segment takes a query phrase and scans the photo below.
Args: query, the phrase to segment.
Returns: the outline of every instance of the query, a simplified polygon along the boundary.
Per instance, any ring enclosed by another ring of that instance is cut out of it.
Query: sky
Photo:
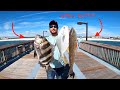
[[[88,36],[95,36],[96,32],[99,32],[101,28],[101,25],[99,19],[101,20],[103,27],[102,31],[99,35],[105,37],[120,36],[120,11],[0,11],[0,37],[19,37],[15,35],[12,30],[12,21],[14,24],[14,32],[19,35],[20,34],[21,34],[25,37],[33,37],[37,34],[43,35],[43,31],[48,31],[44,33],[46,37],[47,36],[50,35],[49,28],[49,22],[52,20],[56,20],[58,23],[59,27],[58,31],[59,30],[64,26],[69,26],[67,27],[71,28],[73,27],[76,31],[78,36],[85,36],[86,30],[86,26],[85,24],[79,25],[78,26],[77,22],[87,22],[88,24]]]

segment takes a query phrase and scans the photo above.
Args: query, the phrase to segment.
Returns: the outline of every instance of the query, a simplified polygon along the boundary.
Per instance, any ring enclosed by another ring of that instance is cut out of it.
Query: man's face
[[[57,35],[58,31],[57,26],[55,25],[50,25],[50,27],[49,28],[52,35]]]

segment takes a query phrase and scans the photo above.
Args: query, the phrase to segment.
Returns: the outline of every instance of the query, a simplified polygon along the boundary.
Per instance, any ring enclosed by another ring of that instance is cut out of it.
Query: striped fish
[[[36,57],[37,55],[39,62],[39,63],[42,67],[46,67],[48,64],[49,66],[49,64],[53,59],[53,51],[51,50],[53,50],[51,45],[45,37],[38,35],[35,36],[34,45],[34,57]]]

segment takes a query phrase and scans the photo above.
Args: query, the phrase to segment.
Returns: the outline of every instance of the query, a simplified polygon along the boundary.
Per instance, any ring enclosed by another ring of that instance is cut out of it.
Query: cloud
[[[5,31],[0,33],[0,37],[7,37],[16,36],[10,31]]]
[[[0,30],[1,32],[2,28],[0,25]]]
[[[22,22],[15,24],[14,25],[14,29],[16,30],[20,29],[19,30],[23,29],[21,30],[25,29],[24,30],[26,29],[27,30],[31,28],[39,28],[43,29],[44,28],[48,28],[49,21],[41,21],[37,22]],[[5,31],[6,30],[10,30],[9,29],[11,30],[11,27],[9,23],[6,23],[4,26]]]
[[[77,34],[78,35],[82,36],[86,36],[86,26],[84,25],[78,25],[75,23],[67,23],[66,25],[70,27],[68,28],[72,28],[72,27],[76,30]],[[88,36],[95,36],[96,32],[99,32],[100,31],[100,27],[92,26],[89,25],[88,28]],[[108,29],[104,28],[103,27],[102,33],[101,31],[100,36],[107,37],[105,36],[110,36],[108,37],[112,36],[116,36],[116,34],[112,32],[111,33]],[[61,27],[64,25],[60,24]]]
[[[84,25],[77,25],[77,23],[67,23],[66,25],[70,27],[68,28],[72,28],[73,27],[76,31],[78,35],[80,35],[85,36],[86,34],[86,26]],[[90,26],[89,25],[88,30],[89,35],[95,35],[96,32],[100,30],[100,28],[94,26]],[[62,26],[62,25],[61,24],[61,26]]]
[[[108,28],[120,28],[119,26],[113,27],[114,26],[110,27]]]
[[[42,32],[39,28],[39,30],[28,30],[23,33],[20,33],[24,36],[27,37],[31,37],[32,35],[32,37],[36,35],[36,34],[43,35],[43,31]],[[44,30],[44,31],[48,31],[44,33],[45,36],[49,36],[50,35],[49,30]]]
[[[18,26],[14,26],[14,29],[20,29],[24,27]]]
[[[32,27],[43,26],[47,26],[49,25],[45,23],[50,23],[47,21],[41,21],[37,22],[22,22],[18,24],[21,25],[28,27]]]
[[[3,29],[6,30],[7,30],[11,29],[11,25],[10,24],[12,23],[9,22],[5,22],[7,23],[4,23]]]
[[[113,32],[109,31],[109,29],[103,29],[103,32],[101,32],[101,36],[109,37],[113,36],[117,37],[115,36],[120,36],[119,33],[117,34]]]
[[[49,13],[58,12],[56,11],[43,11],[45,12],[36,13],[32,14],[24,15],[18,18],[20,18],[27,17],[40,14]]]
[[[25,21],[30,20],[40,20],[44,19],[45,21],[46,17],[45,19],[44,15],[42,17],[38,15],[42,14],[45,14],[57,12],[58,11],[42,11],[44,12],[40,12],[36,13],[32,12],[34,14],[28,14],[24,15],[14,18],[14,22],[19,22],[23,21],[27,20]],[[33,19],[33,17],[34,17],[34,18]],[[29,18],[30,18],[30,19],[29,20]]]
[[[43,30],[46,31],[45,34],[46,36],[50,35],[49,29],[48,31],[47,28],[48,30],[48,25],[49,21],[41,21],[37,22],[21,22],[16,24],[14,28],[15,28],[16,33],[21,34],[25,36],[35,36],[37,34],[43,35]],[[77,35],[84,36],[86,35],[86,26],[84,25],[78,25],[75,23],[72,22],[64,24],[70,27],[68,28],[72,28],[72,27],[76,30],[77,34]],[[0,36],[4,36],[2,35],[6,36],[15,36],[12,31],[9,31],[10,27],[11,29],[10,22],[6,22],[4,25],[4,29],[7,30],[3,33],[2,31],[2,34],[0,32]],[[88,36],[95,36],[96,32],[99,32],[100,31],[100,27],[92,26],[89,25],[88,28]],[[116,34],[110,31],[106,28],[103,28],[103,31],[99,34],[102,36],[109,36],[107,37],[112,36],[116,36]],[[64,26],[63,24],[59,24],[59,31],[61,27],[62,29],[62,26]],[[35,28],[30,28],[33,27]],[[37,27],[39,28],[36,28]],[[20,30],[17,30],[18,29]],[[7,32],[8,31],[10,32]]]
[[[59,17],[55,19],[68,19],[65,17],[63,18]]]
[[[27,18],[22,18],[14,20],[15,23],[19,23],[20,22],[29,20],[29,18],[25,17]],[[35,17],[31,19],[32,21],[46,19],[43,17]]]

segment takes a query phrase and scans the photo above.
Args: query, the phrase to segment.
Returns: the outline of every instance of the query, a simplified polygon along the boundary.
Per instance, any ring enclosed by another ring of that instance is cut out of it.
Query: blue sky
[[[59,31],[62,26],[66,25],[70,28],[74,27],[78,35],[82,36],[86,36],[85,35],[86,28],[85,25],[77,25],[78,20],[79,21],[84,22],[88,22],[88,36],[93,36],[97,33],[95,32],[99,32],[101,27],[100,24],[99,17],[101,20],[103,25],[103,29],[101,33],[100,32],[100,36],[120,36],[120,16],[120,11],[0,11],[0,37],[17,37],[12,31],[12,27],[11,25],[13,21],[15,26],[14,29],[17,34],[21,34],[26,37],[33,36],[34,36],[37,34],[38,34],[42,35],[43,31],[48,31],[44,34],[49,35],[49,26],[48,28],[49,23],[51,20],[55,20],[58,22],[59,26]],[[72,16],[70,17],[66,16],[68,15]],[[83,17],[79,17],[80,14]],[[62,17],[63,16],[65,17]]]

